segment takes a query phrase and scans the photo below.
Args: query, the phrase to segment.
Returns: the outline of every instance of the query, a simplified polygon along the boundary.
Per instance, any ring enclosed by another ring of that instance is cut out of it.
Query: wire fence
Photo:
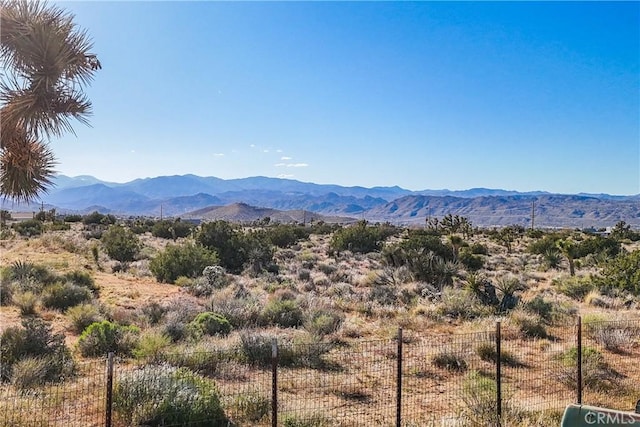
[[[551,328],[540,334],[523,335],[522,325],[496,323],[494,329],[465,334],[425,335],[400,329],[394,339],[332,344],[321,342],[306,344],[275,340],[259,334],[245,337],[240,350],[184,353],[162,353],[144,361],[114,358],[78,363],[75,375],[60,383],[22,389],[15,384],[0,384],[0,426],[92,426],[121,427],[139,425],[183,426],[189,425],[226,426],[508,426],[525,425],[524,420],[534,420],[529,425],[554,425],[567,403],[582,403],[632,412],[640,396],[640,374],[637,363],[640,358],[640,320],[583,322],[579,318],[575,325]],[[553,415],[547,423],[539,421],[544,413]]]

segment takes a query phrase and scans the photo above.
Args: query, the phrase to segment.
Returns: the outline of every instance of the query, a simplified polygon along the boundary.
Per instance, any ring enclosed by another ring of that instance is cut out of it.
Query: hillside
[[[429,216],[442,217],[448,214],[464,216],[479,226],[531,225],[532,207],[534,215],[534,225],[548,227],[605,228],[622,221],[640,229],[640,196],[615,196],[604,194],[558,195],[541,191],[522,193],[507,190],[476,188],[462,191],[434,190],[411,191],[397,187],[347,187],[306,183],[293,180],[261,177],[227,180],[211,177],[185,175],[140,179],[122,184],[102,182],[92,177],[83,176],[75,178],[57,176],[58,186],[41,199],[48,209],[55,208],[60,212],[72,212],[87,213],[95,209],[120,215],[155,216],[183,216],[196,219],[202,210],[215,211],[212,206],[233,206],[239,203],[256,207],[256,211],[248,217],[254,218],[260,214],[258,209],[271,209],[269,217],[282,217],[287,222],[290,215],[285,212],[299,210],[335,218],[363,219],[409,225],[422,224]],[[244,222],[243,213],[233,217],[232,208],[208,216]],[[36,211],[42,206],[38,204],[30,206],[10,205],[11,210]]]

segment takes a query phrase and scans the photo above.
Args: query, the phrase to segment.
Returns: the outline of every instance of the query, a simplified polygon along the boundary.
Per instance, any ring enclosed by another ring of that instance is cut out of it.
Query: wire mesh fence
[[[16,382],[0,384],[0,426],[115,426],[151,425],[288,426],[302,425],[325,426],[422,426],[521,425],[545,412],[560,413],[567,404],[578,402],[631,411],[640,395],[640,373],[637,368],[640,352],[640,320],[607,321],[587,319],[579,328],[575,325],[542,329],[535,333],[523,333],[521,324],[497,323],[494,329],[464,334],[437,335],[398,331],[398,336],[392,339],[344,343],[276,341],[260,334],[244,336],[241,349],[198,352],[165,352],[144,360],[121,359],[97,360],[76,364],[75,374],[61,382],[27,387]],[[527,425],[548,425],[534,422]]]

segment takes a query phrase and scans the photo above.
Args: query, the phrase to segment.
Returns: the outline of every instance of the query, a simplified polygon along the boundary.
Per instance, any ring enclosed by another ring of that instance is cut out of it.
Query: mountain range
[[[535,227],[608,227],[621,220],[640,228],[640,195],[618,196],[603,194],[586,194],[564,195],[541,191],[525,192],[480,188],[459,191],[441,190],[412,191],[398,187],[349,187],[309,183],[288,179],[257,177],[225,180],[220,178],[191,175],[164,176],[134,180],[126,183],[109,183],[88,175],[72,177],[57,174],[52,191],[41,197],[41,204],[28,206],[14,205],[8,207],[5,201],[2,209],[19,210],[34,210],[43,206],[63,212],[87,213],[95,210],[105,213],[132,216],[177,216],[188,218],[250,221],[267,217],[282,222],[319,219],[344,222],[360,219],[409,225],[422,225],[427,217],[440,217],[449,214],[465,216],[477,226],[499,226],[515,224],[530,226],[533,212]]]

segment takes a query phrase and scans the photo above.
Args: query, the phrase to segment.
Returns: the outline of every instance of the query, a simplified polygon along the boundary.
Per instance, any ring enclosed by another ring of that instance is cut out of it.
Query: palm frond
[[[0,193],[3,198],[19,202],[32,202],[42,193],[47,191],[52,184],[52,179],[55,173],[54,168],[56,162],[53,154],[48,145],[35,139],[29,138],[26,132],[20,128],[8,129],[3,125],[3,138],[7,142],[0,152]]]

